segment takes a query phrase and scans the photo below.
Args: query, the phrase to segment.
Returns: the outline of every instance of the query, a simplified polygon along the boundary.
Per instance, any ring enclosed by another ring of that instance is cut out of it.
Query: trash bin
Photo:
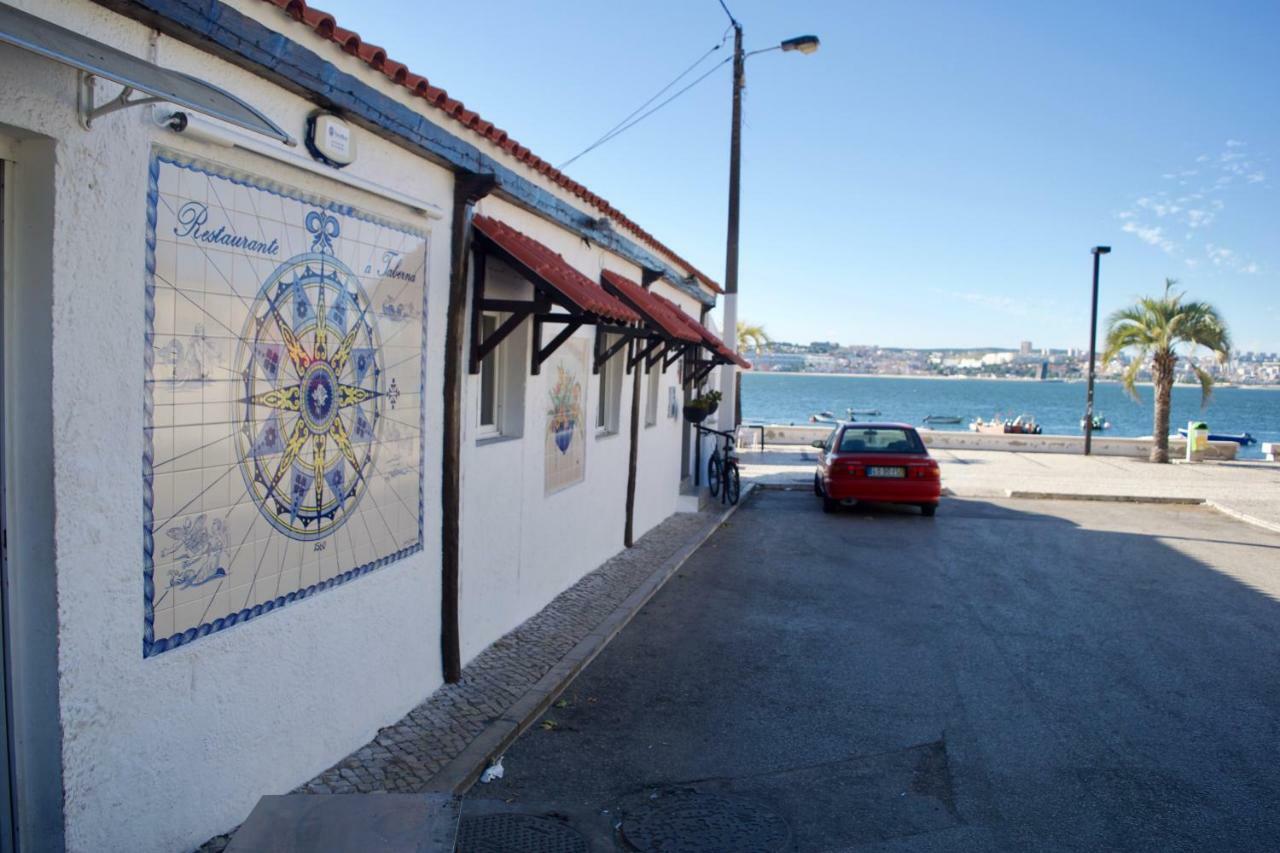
[[[1198,421],[1189,421],[1187,428],[1186,462],[1197,462],[1202,461],[1208,442],[1209,429],[1206,423]]]

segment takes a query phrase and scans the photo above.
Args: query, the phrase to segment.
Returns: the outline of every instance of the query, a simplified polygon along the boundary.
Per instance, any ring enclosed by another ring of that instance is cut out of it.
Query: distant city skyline
[[[1110,244],[1114,251],[1103,260],[1100,315],[1162,288],[1166,276],[1221,309],[1241,350],[1280,350],[1280,201],[1275,190],[1275,153],[1280,150],[1280,114],[1272,108],[1280,61],[1272,40],[1280,25],[1280,4],[1257,2],[1217,5],[1083,2],[1074,4],[948,3],[852,5],[839,2],[735,0],[729,6],[744,25],[749,50],[806,32],[819,34],[823,48],[812,57],[770,52],[747,60],[744,142],[740,317],[781,338],[873,340],[883,345],[983,346],[1028,338],[1055,348],[1087,346],[1091,245]],[[328,0],[326,10],[557,165],[580,151],[703,54],[708,56],[688,81],[727,56],[725,17],[717,0],[656,0],[641,7],[603,1],[518,4],[478,0],[468,7],[473,20],[501,19],[505,26],[485,29],[483,49],[431,15],[405,16],[401,2]],[[566,170],[716,279],[723,277],[729,110],[729,69],[723,66],[671,105],[574,163]]]

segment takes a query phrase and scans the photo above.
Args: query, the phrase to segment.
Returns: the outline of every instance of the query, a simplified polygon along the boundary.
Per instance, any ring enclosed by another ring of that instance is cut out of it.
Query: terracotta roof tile
[[[428,84],[425,78],[410,71],[403,64],[390,59],[381,47],[364,44],[358,34],[338,26],[332,15],[307,5],[306,0],[262,0],[278,8],[295,20],[305,24],[321,37],[339,44],[344,50],[360,58],[372,67],[381,71],[391,80],[405,87],[451,117],[461,120],[465,126],[490,140],[509,153],[515,150],[522,162],[530,151],[511,140],[508,134],[495,128],[441,89]],[[634,234],[641,242],[666,255],[688,270],[694,278],[715,292],[723,292],[718,284],[599,197],[552,169],[548,174],[554,181],[600,209],[621,227]]]
[[[583,310],[604,318],[622,322],[639,322],[641,317],[616,298],[605,292],[603,288],[570,265],[563,257],[548,247],[499,220],[478,215],[472,220],[476,230],[494,242],[575,305]]]
[[[673,312],[682,313],[670,303],[660,299],[637,283],[617,273],[606,270],[602,274],[606,286],[612,288],[629,304],[637,310],[660,331],[671,337],[694,343],[700,343],[702,339],[700,335],[675,316]]]
[[[738,354],[730,350],[718,336],[713,333],[697,320],[686,314],[673,302],[655,293],[650,293],[653,298],[662,302],[678,315],[678,319],[701,337],[704,346],[723,359],[734,363],[744,369],[750,369],[752,365]]]

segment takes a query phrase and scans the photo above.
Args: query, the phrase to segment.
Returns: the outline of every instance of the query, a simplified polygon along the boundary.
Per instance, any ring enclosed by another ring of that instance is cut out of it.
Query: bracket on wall
[[[584,322],[581,318],[559,313],[551,314],[542,313],[534,315],[533,324],[533,337],[531,351],[531,375],[539,375],[541,366]],[[544,347],[542,343],[543,324],[554,323],[564,324],[564,328]]]
[[[674,363],[687,353],[691,348],[697,346],[692,344],[684,344],[682,345],[668,345],[666,352],[663,358],[663,368],[664,372]]]
[[[694,358],[691,368],[686,374],[684,383],[686,387],[697,387],[703,383],[709,374],[718,364],[723,363],[718,359],[701,360]]]
[[[634,337],[648,335],[647,331],[628,326],[597,323],[595,329],[594,353],[592,374],[599,374],[602,367]],[[608,334],[615,334],[621,337],[610,345],[607,340]]]
[[[486,264],[486,253],[473,243],[473,307],[471,319],[471,339],[469,373],[479,374],[481,362],[528,317],[549,311],[551,304],[545,295],[537,292],[532,300],[486,299],[485,294]],[[482,319],[485,312],[502,312],[510,315],[488,338],[482,339]]]
[[[663,338],[652,337],[645,344],[636,346],[629,354],[627,367],[628,373],[638,364],[643,360],[646,364],[646,369],[652,368],[652,364],[649,357],[658,347],[665,343]]]
[[[647,370],[652,369],[654,365],[663,361],[663,357],[667,350],[672,347],[672,343],[664,340],[655,350],[645,358],[645,365]],[[665,372],[666,366],[664,362],[663,372]]]

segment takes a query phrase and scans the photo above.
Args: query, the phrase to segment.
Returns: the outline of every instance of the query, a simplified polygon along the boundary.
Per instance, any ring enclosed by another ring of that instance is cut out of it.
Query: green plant
[[[689,408],[704,410],[709,410],[718,404],[722,398],[721,392],[713,390],[704,393],[687,404]]]
[[[1205,347],[1223,364],[1229,359],[1231,344],[1227,327],[1218,312],[1209,303],[1183,300],[1184,294],[1172,292],[1176,280],[1166,279],[1164,296],[1141,298],[1134,305],[1115,311],[1107,320],[1106,348],[1102,360],[1103,364],[1109,363],[1124,350],[1132,350],[1133,358],[1122,375],[1122,385],[1134,399],[1139,400],[1135,386],[1140,370],[1149,363],[1155,393],[1153,430],[1154,444],[1150,457],[1151,462],[1168,462],[1168,441],[1171,394],[1180,347]],[[1202,393],[1202,406],[1208,403],[1214,378],[1193,362],[1191,367],[1200,382]]]

